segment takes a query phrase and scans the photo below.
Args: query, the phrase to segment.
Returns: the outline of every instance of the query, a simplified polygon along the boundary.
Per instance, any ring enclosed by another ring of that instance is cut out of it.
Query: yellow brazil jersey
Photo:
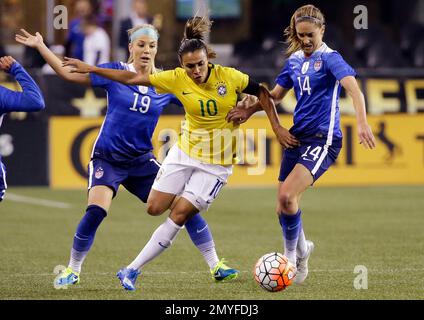
[[[205,83],[198,85],[188,76],[184,69],[179,68],[150,75],[150,82],[156,89],[158,93],[172,93],[180,100],[184,107],[186,113],[182,133],[179,138],[178,145],[188,155],[202,162],[224,165],[230,165],[237,162],[236,157],[236,144],[238,132],[237,127],[225,120],[228,113],[237,104],[237,93],[241,93],[248,85],[249,77],[236,69],[210,64],[210,74],[208,79]]]

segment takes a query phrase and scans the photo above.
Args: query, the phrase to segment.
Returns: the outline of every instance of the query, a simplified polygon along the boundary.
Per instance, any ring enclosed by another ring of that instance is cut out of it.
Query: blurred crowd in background
[[[340,52],[348,63],[358,70],[359,75],[378,71],[396,75],[398,69],[407,70],[409,75],[422,77],[424,68],[424,0],[348,0],[340,1],[316,0],[311,1],[287,0],[111,0],[0,0],[0,56],[12,55],[36,76],[54,75],[54,71],[46,64],[36,50],[18,45],[14,40],[15,33],[23,27],[33,34],[37,31],[43,34],[45,41],[59,57],[68,56],[78,58],[92,64],[99,64],[114,60],[125,61],[128,57],[128,41],[127,30],[136,25],[147,23],[153,24],[161,34],[156,65],[164,69],[178,66],[176,50],[182,37],[185,20],[196,12],[202,13],[208,11],[214,23],[210,39],[211,44],[218,54],[217,63],[236,67],[254,76],[257,80],[272,83],[285,61],[283,31],[289,24],[291,16],[300,5],[312,3],[322,10],[326,18],[326,32],[323,40],[332,48]],[[55,18],[51,9],[58,5],[65,5],[69,12],[68,30],[52,30],[52,24],[48,21]],[[367,10],[367,29],[355,29],[353,22],[355,18],[354,7],[363,5]],[[56,81],[57,90],[43,86],[49,79],[44,78],[39,80],[43,89],[52,91],[46,95],[55,95],[61,86],[66,86],[65,82]],[[61,110],[57,102],[55,114],[73,114],[68,107]]]
[[[340,51],[353,66],[363,68],[387,68],[424,67],[424,0],[398,0],[338,1],[312,0],[326,15],[327,25],[325,40],[329,46]],[[63,40],[55,39],[55,43],[49,43],[58,54],[84,59],[88,63],[97,64],[120,58],[125,58],[128,41],[127,30],[136,25],[147,23],[153,24],[161,31],[164,24],[181,24],[185,14],[184,10],[197,1],[167,0],[175,4],[167,8],[175,10],[170,15],[175,17],[175,21],[163,20],[164,15],[169,13],[154,11],[155,1],[139,0],[73,0],[71,1],[54,1],[54,5],[66,3],[69,8],[69,28],[62,33]],[[244,0],[226,1],[228,8],[220,8],[214,19],[214,11],[209,11],[213,19],[223,28],[228,24],[228,32],[232,31],[231,27],[239,20],[248,20],[248,27],[242,37],[223,41],[212,35],[212,42],[231,44],[231,63],[240,66],[263,68],[281,67],[281,53],[284,49],[283,38],[283,28],[289,24],[290,17],[297,7],[308,2],[295,0],[270,0],[266,1]],[[0,55],[6,55],[14,34],[20,27],[28,27],[25,18],[25,11],[29,9],[25,0],[1,0],[0,11],[1,24]],[[358,5],[364,5],[368,10],[368,30],[356,30],[353,26],[354,15],[353,8]],[[26,52],[25,57],[25,67],[42,67],[43,61],[32,52]],[[181,28],[173,28],[173,38],[177,40],[165,49],[170,51],[169,57],[178,45],[178,38],[183,34],[176,34]],[[168,61],[160,61],[166,66],[175,64],[175,57]],[[121,16],[119,12],[127,12],[127,16]],[[49,0],[37,0],[32,2],[44,2]],[[225,10],[233,10],[226,14]],[[119,10],[122,6],[126,10]],[[42,30],[28,30],[33,32]]]
[[[41,113],[11,113],[4,116],[0,136],[0,153],[11,173],[8,183],[12,185],[49,185],[55,187],[84,186],[87,174],[85,168],[96,136],[107,110],[107,98],[104,89],[88,87],[67,81],[56,75],[36,51],[15,42],[15,35],[22,27],[32,34],[40,31],[46,43],[56,55],[75,57],[92,64],[99,64],[110,61],[127,61],[128,53],[127,30],[136,25],[147,23],[153,24],[160,32],[159,46],[155,66],[165,70],[179,65],[177,53],[187,19],[195,14],[208,12],[214,23],[208,42],[219,55],[213,62],[227,66],[233,66],[250,75],[254,80],[273,87],[275,79],[286,61],[283,33],[296,9],[303,5],[310,3],[321,9],[327,19],[324,40],[330,48],[339,51],[348,63],[356,69],[358,83],[364,94],[367,108],[380,147],[367,158],[355,144],[354,110],[351,100],[342,89],[340,97],[340,110],[343,116],[344,142],[343,156],[337,167],[347,171],[337,174],[337,183],[351,179],[362,179],[368,183],[370,177],[379,177],[378,184],[417,182],[422,168],[422,145],[424,138],[421,119],[424,112],[424,0],[160,0],[0,0],[0,56],[11,55],[23,64],[42,90],[46,107]],[[296,105],[295,93],[291,89],[276,110],[281,114],[292,113]],[[266,148],[267,169],[278,172],[280,160],[275,160],[274,148]],[[13,90],[19,90],[17,83],[4,72],[0,72],[0,85]],[[174,118],[164,116],[159,123],[166,132],[171,124],[180,123],[181,116]],[[164,115],[184,114],[184,108],[171,104],[163,110]],[[64,13],[55,9],[67,9],[68,20],[57,20]],[[67,29],[56,28],[56,21],[67,22]],[[355,28],[354,23],[357,19],[366,29]],[[171,140],[167,135],[165,145]],[[256,117],[265,116],[263,112]]]

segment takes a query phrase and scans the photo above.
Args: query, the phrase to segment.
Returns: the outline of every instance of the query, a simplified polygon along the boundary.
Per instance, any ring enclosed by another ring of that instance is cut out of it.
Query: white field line
[[[385,274],[407,272],[424,272],[424,268],[404,268],[400,269],[369,269],[367,273],[381,274]],[[182,274],[208,274],[208,271],[194,271],[186,272],[182,271],[174,272],[164,272],[146,271],[141,274],[146,275],[159,275]],[[308,271],[311,273],[330,273],[334,272],[347,273],[353,273],[353,269],[313,269]],[[28,274],[14,273],[8,275],[15,277],[22,277],[45,276],[55,276],[55,273],[32,273]],[[89,272],[83,274],[86,276],[113,276],[116,274],[113,272],[108,272],[104,273],[96,272]],[[252,271],[242,270],[241,273],[252,273]]]
[[[11,193],[6,193],[5,201],[11,201],[21,203],[31,204],[36,205],[54,208],[64,209],[68,209],[72,207],[70,204],[66,203],[48,200],[23,196]]]

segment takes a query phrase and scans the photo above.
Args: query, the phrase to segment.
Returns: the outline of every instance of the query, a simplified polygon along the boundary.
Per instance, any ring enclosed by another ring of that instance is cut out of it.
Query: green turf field
[[[42,188],[9,188],[11,197],[0,205],[0,299],[203,299],[284,299],[424,299],[424,255],[423,250],[424,202],[424,186],[406,187],[318,188],[309,190],[302,198],[306,236],[315,242],[315,250],[310,260],[310,275],[302,286],[291,286],[283,292],[269,293],[262,290],[253,280],[252,269],[257,259],[264,254],[273,251],[282,251],[281,231],[275,213],[276,189],[224,189],[210,211],[204,214],[213,232],[219,256],[226,258],[231,266],[241,270],[241,276],[230,283],[213,283],[206,264],[184,230],[170,249],[145,267],[143,275],[138,281],[138,291],[124,292],[115,276],[116,270],[132,261],[154,230],[166,217],[151,217],[145,214],[145,206],[123,190],[113,204],[110,214],[99,230],[93,247],[83,267],[80,285],[63,290],[54,289],[54,266],[67,265],[74,231],[85,210],[86,198],[84,191],[53,191]],[[353,268],[362,264],[368,269],[368,289],[356,290],[353,285],[356,275]],[[68,204],[70,208],[53,208],[54,203],[34,204],[23,203],[17,195],[34,198],[38,201],[49,200]]]

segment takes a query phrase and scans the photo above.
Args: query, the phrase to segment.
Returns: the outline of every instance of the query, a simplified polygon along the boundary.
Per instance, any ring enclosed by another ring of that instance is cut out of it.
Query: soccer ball
[[[283,290],[288,286],[291,285],[295,276],[295,270],[292,264],[288,261],[287,257],[281,254],[282,253],[273,252],[263,255],[257,262],[254,268],[254,275],[255,279],[260,286],[264,289],[271,292],[275,292]]]

